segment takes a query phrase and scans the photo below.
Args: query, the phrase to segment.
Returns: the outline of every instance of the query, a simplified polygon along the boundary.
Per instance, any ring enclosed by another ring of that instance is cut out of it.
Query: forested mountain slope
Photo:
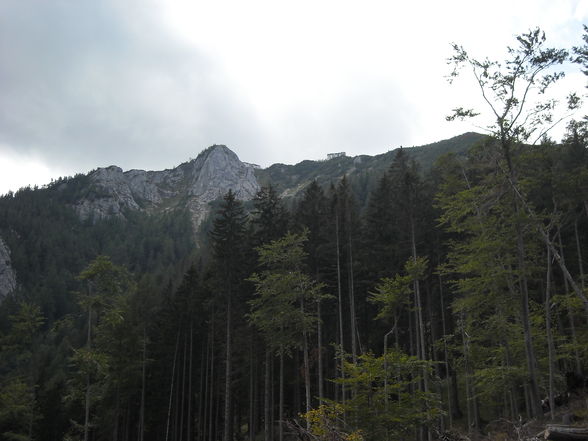
[[[421,440],[450,429],[481,435],[500,420],[503,440],[522,418],[543,418],[538,396],[583,394],[588,360],[587,312],[571,281],[585,290],[585,245],[588,241],[588,157],[586,132],[572,126],[561,144],[518,145],[513,162],[520,185],[514,193],[502,162],[496,160],[500,145],[492,139],[471,133],[428,146],[398,149],[376,157],[337,158],[253,171],[225,147],[209,147],[197,159],[165,172],[126,172],[112,167],[58,181],[42,189],[26,189],[0,197],[0,232],[17,286],[0,304],[0,431],[6,439],[181,440],[286,440],[289,432],[311,430],[338,440]],[[196,203],[210,213],[209,218],[194,216]],[[546,230],[559,259],[538,233]],[[526,211],[515,210],[523,196]],[[225,166],[231,171],[226,180],[221,176]],[[585,410],[573,409],[579,419]]]
[[[362,205],[366,202],[367,195],[375,186],[377,182],[389,167],[398,149],[394,149],[385,153],[373,156],[366,155],[337,157],[320,161],[303,161],[295,165],[275,164],[265,169],[256,170],[256,175],[262,185],[274,185],[284,198],[301,196],[303,190],[315,179],[323,188],[345,176],[353,183],[354,190]],[[470,132],[445,140],[424,146],[404,148],[409,158],[413,159],[419,164],[422,173],[429,171],[437,158],[446,153],[463,153],[486,137],[477,133]]]

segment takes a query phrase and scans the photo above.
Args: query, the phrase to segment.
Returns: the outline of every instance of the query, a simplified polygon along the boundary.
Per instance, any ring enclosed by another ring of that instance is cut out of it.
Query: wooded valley
[[[490,109],[496,116],[489,133],[466,152],[446,153],[425,171],[410,156],[409,149],[397,149],[385,171],[360,184],[357,177],[309,182],[297,198],[281,199],[279,186],[263,185],[252,201],[239,201],[231,190],[213,205],[213,213],[199,234],[194,233],[187,211],[176,210],[155,214],[127,211],[123,217],[80,220],[70,204],[90,191],[87,175],[65,178],[41,189],[26,188],[0,197],[0,235],[9,247],[19,287],[0,303],[0,438],[10,440],[223,440],[430,440],[457,433],[471,438],[515,439],[524,422],[555,420],[557,411],[586,396],[588,360],[588,304],[585,273],[588,238],[588,131],[585,119],[568,121],[564,138],[557,142],[548,137],[555,118],[555,103],[527,101],[533,91],[540,95],[559,79],[551,70],[570,57],[568,52],[547,48],[539,30],[520,36],[505,65],[471,59],[464,49],[455,45],[454,66],[472,70]],[[571,52],[579,63],[586,63],[586,46]],[[588,419],[588,407],[573,408],[574,418]],[[457,108],[451,118],[473,116],[473,110]],[[578,98],[571,94],[566,104],[573,110]]]

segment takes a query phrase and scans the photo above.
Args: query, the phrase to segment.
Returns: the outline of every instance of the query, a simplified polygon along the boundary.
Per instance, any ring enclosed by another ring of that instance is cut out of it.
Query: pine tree
[[[225,381],[224,404],[224,418],[223,441],[231,441],[233,436],[232,419],[232,378],[233,370],[232,365],[233,351],[232,344],[234,328],[233,321],[233,309],[238,300],[241,289],[245,266],[244,259],[246,216],[241,202],[237,200],[235,194],[231,190],[223,197],[223,202],[216,214],[212,230],[210,235],[218,286],[225,300],[226,309],[225,346]]]
[[[304,256],[303,244],[307,239],[306,232],[301,235],[289,234],[280,239],[258,248],[260,265],[266,269],[261,273],[252,275],[249,280],[254,283],[256,290],[256,297],[250,301],[251,308],[250,321],[262,332],[269,350],[278,353],[280,360],[280,402],[279,406],[280,420],[280,439],[283,439],[284,377],[284,356],[290,353],[294,348],[303,350],[304,362],[304,377],[306,401],[306,412],[310,410],[311,403],[310,374],[308,354],[308,336],[313,332],[317,317],[311,305],[321,300],[321,287],[302,271]]]

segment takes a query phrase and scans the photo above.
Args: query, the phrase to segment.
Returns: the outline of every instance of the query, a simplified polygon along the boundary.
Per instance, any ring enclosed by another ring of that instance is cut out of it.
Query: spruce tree
[[[233,370],[232,366],[233,350],[232,346],[233,326],[233,308],[238,303],[243,281],[245,265],[244,258],[245,246],[246,216],[241,202],[236,199],[236,194],[229,190],[216,214],[210,235],[214,262],[214,268],[217,279],[217,285],[220,292],[224,297],[226,322],[225,331],[225,378],[224,401],[224,418],[223,441],[231,441],[233,437],[232,418],[232,378]]]

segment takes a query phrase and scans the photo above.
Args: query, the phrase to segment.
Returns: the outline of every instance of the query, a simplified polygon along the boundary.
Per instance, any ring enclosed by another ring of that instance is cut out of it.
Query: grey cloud
[[[18,152],[39,154],[48,163],[82,170],[112,163],[126,167],[159,168],[168,167],[194,156],[209,144],[237,142],[245,147],[259,144],[261,136],[257,122],[248,106],[209,58],[173,39],[159,23],[156,5],[143,1],[108,1],[86,0],[37,1],[5,0],[0,4],[0,145]]]
[[[331,103],[319,113],[293,112],[288,120],[283,122],[278,130],[274,132],[273,140],[275,146],[284,146],[283,150],[272,152],[272,162],[297,162],[303,159],[320,159],[326,157],[326,152],[345,151],[350,155],[379,154],[407,143],[416,135],[411,129],[418,118],[417,111],[399,87],[391,82],[373,81],[365,81],[345,91],[336,101]]]

